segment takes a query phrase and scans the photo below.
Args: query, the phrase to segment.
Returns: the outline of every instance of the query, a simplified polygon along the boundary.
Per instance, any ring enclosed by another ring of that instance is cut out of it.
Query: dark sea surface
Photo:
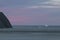
[[[39,26],[31,26],[27,25],[29,26],[13,26],[13,28],[11,29],[0,29],[0,36],[0,40],[60,40],[60,26],[48,26],[50,27],[41,26],[43,27]],[[1,32],[2,31],[6,31],[4,30],[9,30],[10,32]],[[16,31],[17,30],[19,32],[11,32],[12,31],[10,30],[15,30]],[[53,31],[53,32],[41,32],[40,31]],[[31,31],[39,31],[39,32],[31,32]],[[55,31],[57,31],[59,32],[54,32]],[[24,32],[25,31],[27,31],[27,32]],[[22,33],[21,31],[22,31],[23,31]],[[30,32],[28,32],[28,31],[30,31]]]

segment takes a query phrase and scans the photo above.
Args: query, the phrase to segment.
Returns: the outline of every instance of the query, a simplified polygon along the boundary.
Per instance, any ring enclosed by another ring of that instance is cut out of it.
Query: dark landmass
[[[9,21],[5,15],[4,16],[3,12],[0,12],[0,28],[12,28],[12,27]]]

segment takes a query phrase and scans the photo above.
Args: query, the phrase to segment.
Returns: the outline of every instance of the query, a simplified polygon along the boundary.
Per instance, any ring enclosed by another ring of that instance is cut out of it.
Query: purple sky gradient
[[[8,0],[0,0],[0,5],[1,7],[0,7],[0,11],[4,12],[5,15],[8,17],[9,20],[10,20],[11,24],[13,24],[13,25],[41,25],[41,24],[48,24],[48,25],[60,25],[60,5],[59,4],[60,4],[60,1],[59,0],[29,0],[29,1],[28,0],[9,0],[9,1]],[[56,1],[56,2],[55,1]],[[59,2],[58,2],[59,1]],[[4,2],[4,3],[3,2]],[[56,4],[55,4],[56,3]]]

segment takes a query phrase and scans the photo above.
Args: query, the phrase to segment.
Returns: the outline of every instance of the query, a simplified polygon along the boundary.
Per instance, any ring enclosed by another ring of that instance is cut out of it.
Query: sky
[[[13,26],[14,25],[46,25],[44,24],[53,25],[60,25],[60,0],[0,0],[0,11],[4,13],[7,17]]]

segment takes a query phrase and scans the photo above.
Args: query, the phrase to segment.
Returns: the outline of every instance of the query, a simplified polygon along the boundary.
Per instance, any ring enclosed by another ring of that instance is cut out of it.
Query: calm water
[[[43,33],[37,32],[39,33],[35,32],[0,32],[0,40],[60,40],[60,33]],[[22,27],[20,28],[22,29],[24,28]],[[15,26],[14,28],[16,28]],[[17,27],[19,28],[21,27]],[[31,28],[30,27],[30,29],[31,29]],[[36,29],[36,28],[35,27],[35,29]],[[45,29],[46,29],[46,28],[45,27]],[[51,28],[50,27],[50,29],[51,29]]]
[[[22,33],[18,32],[20,33],[0,33],[0,40],[60,40],[60,33]]]

